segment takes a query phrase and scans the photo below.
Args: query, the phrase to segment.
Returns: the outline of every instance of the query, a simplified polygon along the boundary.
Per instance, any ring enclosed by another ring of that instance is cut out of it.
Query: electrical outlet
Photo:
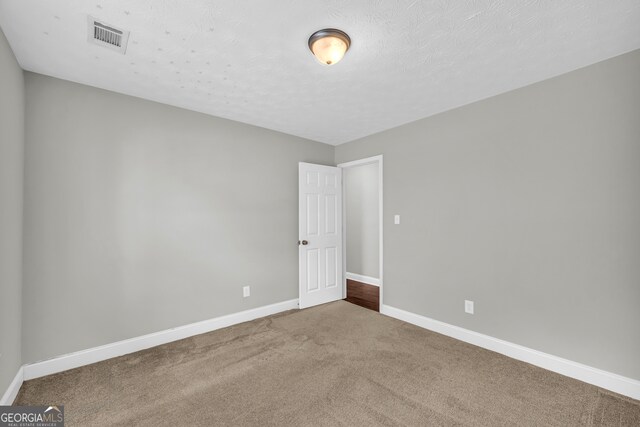
[[[465,312],[469,314],[474,314],[474,302],[469,300],[465,300]]]
[[[243,297],[245,297],[245,298],[250,296],[250,286],[244,286],[243,289]]]
[[[394,218],[394,224],[398,225],[399,223],[400,225],[400,215],[395,215]]]

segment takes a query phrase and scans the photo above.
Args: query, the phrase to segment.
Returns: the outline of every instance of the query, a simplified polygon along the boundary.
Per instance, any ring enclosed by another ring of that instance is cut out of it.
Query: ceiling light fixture
[[[320,62],[327,65],[333,65],[341,60],[350,46],[351,40],[349,36],[343,31],[336,29],[325,29],[314,32],[310,37],[308,43],[309,48],[319,61]]]

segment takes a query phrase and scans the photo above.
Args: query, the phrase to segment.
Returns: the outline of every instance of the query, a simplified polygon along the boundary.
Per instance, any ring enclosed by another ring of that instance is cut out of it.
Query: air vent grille
[[[97,40],[119,47],[121,47],[122,43],[122,31],[117,30],[104,25],[98,22],[94,22],[94,38]]]
[[[123,54],[126,52],[129,33],[130,32],[119,29],[90,16],[88,18],[88,40],[90,43],[109,48]]]

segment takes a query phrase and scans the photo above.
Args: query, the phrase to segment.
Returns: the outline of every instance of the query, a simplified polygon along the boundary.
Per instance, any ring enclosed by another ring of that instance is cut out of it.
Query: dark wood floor
[[[345,300],[354,304],[379,312],[379,287],[377,286],[367,284],[349,279],[347,279],[347,297]]]

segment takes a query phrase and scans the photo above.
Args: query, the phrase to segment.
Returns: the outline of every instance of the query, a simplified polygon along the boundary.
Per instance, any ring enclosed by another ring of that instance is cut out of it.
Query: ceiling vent
[[[129,31],[118,29],[113,26],[100,21],[90,16],[88,18],[88,42],[111,49],[125,55],[129,35]]]

